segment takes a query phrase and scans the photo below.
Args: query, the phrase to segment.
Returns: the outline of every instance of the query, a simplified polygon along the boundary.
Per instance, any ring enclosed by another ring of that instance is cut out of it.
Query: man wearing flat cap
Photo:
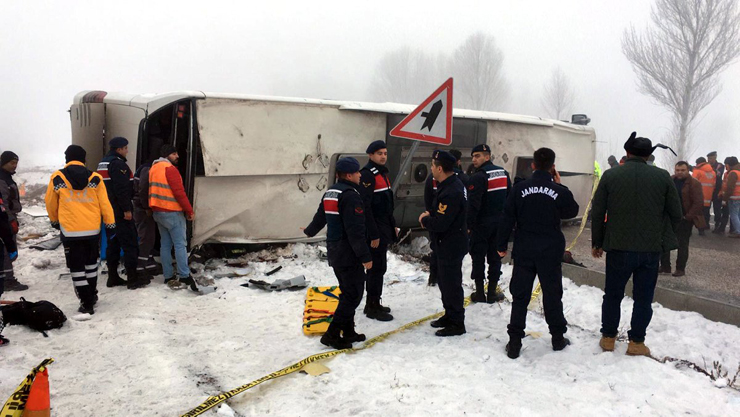
[[[366,240],[365,207],[360,194],[360,166],[357,160],[351,157],[338,160],[335,167],[338,181],[326,191],[312,221],[303,231],[309,237],[314,237],[325,225],[327,229],[327,252],[329,264],[333,269],[338,281],[341,292],[338,305],[328,329],[321,339],[322,344],[338,349],[352,348],[352,343],[364,341],[366,336],[355,332],[355,311],[361,302],[364,290],[365,278],[365,269],[371,272],[374,267],[371,254]]]
[[[438,283],[445,312],[441,318],[432,322],[430,326],[441,329],[436,332],[437,337],[462,335],[466,332],[464,321],[464,297],[462,285],[462,261],[467,252],[468,243],[466,217],[467,213],[467,194],[464,186],[453,170],[457,160],[449,152],[434,150],[431,167],[432,173],[438,185],[430,210],[421,214],[419,218],[420,225],[429,232],[430,238],[434,241],[438,272]]]
[[[396,223],[394,217],[394,201],[392,187],[388,177],[387,158],[387,147],[384,141],[378,140],[371,143],[366,150],[370,161],[361,169],[360,190],[365,206],[365,215],[368,239],[373,260],[373,268],[368,273],[366,286],[367,296],[364,311],[367,317],[381,321],[390,321],[394,317],[390,314],[391,308],[381,305],[384,275],[387,269],[387,256],[388,246],[397,240]]]
[[[108,268],[108,278],[106,286],[110,287],[126,285],[131,290],[147,286],[149,281],[139,277],[137,272],[138,254],[138,240],[136,228],[133,218],[133,207],[132,203],[133,191],[133,173],[127,164],[128,140],[122,137],[115,137],[109,141],[110,151],[98,165],[98,172],[103,178],[116,219],[116,231],[107,233],[107,241],[106,260]],[[120,254],[123,249],[124,265],[126,269],[127,280],[125,281],[118,275],[118,266],[121,258]]]
[[[614,351],[620,320],[620,306],[627,283],[632,276],[634,302],[627,354],[649,356],[650,350],[644,345],[646,330],[652,318],[652,303],[656,284],[661,253],[679,248],[674,232],[683,217],[681,205],[676,187],[667,171],[647,164],[647,160],[656,147],[667,148],[662,145],[653,146],[649,139],[638,137],[634,131],[623,147],[627,152],[627,158],[624,165],[607,170],[603,175],[593,199],[592,218],[592,252],[594,257],[599,258],[607,251],[605,292],[602,308],[601,348],[605,351]]]

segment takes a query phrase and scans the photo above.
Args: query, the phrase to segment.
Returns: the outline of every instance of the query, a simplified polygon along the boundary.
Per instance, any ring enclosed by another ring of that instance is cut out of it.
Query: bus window
[[[521,156],[517,157],[514,165],[515,169],[515,173],[513,182],[516,183],[531,178],[533,171],[532,167],[533,161],[533,157],[524,157]]]

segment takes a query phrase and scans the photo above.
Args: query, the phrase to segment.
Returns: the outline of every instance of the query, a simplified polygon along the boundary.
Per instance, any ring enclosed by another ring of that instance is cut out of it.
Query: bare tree
[[[464,43],[454,51],[450,67],[455,78],[455,107],[459,107],[478,110],[500,110],[506,104],[509,97],[510,87],[503,73],[504,54],[498,47],[493,36],[478,32],[468,37]]]
[[[383,56],[377,67],[375,77],[372,83],[371,95],[374,100],[404,103],[417,103],[424,99],[444,79],[438,76],[438,68],[439,62],[434,57],[409,47],[402,47]]]
[[[622,42],[623,52],[631,63],[637,76],[641,92],[651,97],[672,112],[674,126],[673,145],[680,159],[687,159],[693,150],[691,138],[691,128],[698,115],[719,93],[721,89],[718,77],[740,54],[740,14],[737,7],[737,0],[657,0],[651,12],[652,27],[639,34],[633,25],[625,31]]]
[[[567,116],[571,110],[575,100],[575,92],[570,80],[559,66],[553,70],[550,80],[544,87],[544,95],[542,100],[542,104],[548,116],[555,119],[560,120]]]

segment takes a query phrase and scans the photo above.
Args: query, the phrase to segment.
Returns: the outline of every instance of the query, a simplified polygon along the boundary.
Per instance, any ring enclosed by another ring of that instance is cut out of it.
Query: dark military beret
[[[335,168],[337,172],[346,173],[357,173],[360,169],[360,164],[355,158],[351,157],[346,157],[338,160],[336,164]]]
[[[117,149],[125,147],[128,145],[128,141],[126,138],[120,137],[115,137],[109,141],[110,150],[111,149]]]
[[[382,149],[386,149],[387,147],[385,142],[381,140],[376,140],[369,145],[366,151],[367,154],[372,154]]]
[[[717,151],[712,151],[707,154],[707,157],[712,157],[712,156],[716,157],[717,155]]]
[[[491,147],[486,144],[479,144],[472,149],[471,155],[471,157],[473,153],[480,152],[484,152],[491,153]]]
[[[440,150],[435,150],[432,155],[432,159],[439,161],[447,161],[453,163],[457,161],[455,157],[453,155],[446,151]]]

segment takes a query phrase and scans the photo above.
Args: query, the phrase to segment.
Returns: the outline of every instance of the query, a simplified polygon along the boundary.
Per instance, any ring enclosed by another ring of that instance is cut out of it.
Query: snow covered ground
[[[301,331],[304,291],[271,293],[239,286],[250,278],[269,280],[305,275],[311,285],[335,285],[331,269],[319,257],[319,246],[300,244],[244,256],[247,277],[215,279],[218,291],[200,297],[186,290],[170,291],[160,281],[139,290],[107,289],[103,278],[99,285],[100,301],[90,321],[75,321],[77,302],[69,278],[58,278],[65,271],[62,247],[52,252],[39,252],[22,247],[16,266],[21,281],[32,287],[24,293],[5,293],[4,299],[51,300],[71,317],[62,329],[50,331],[48,339],[26,327],[12,326],[3,331],[12,344],[0,350],[0,400],[4,401],[33,367],[48,356],[57,360],[50,368],[53,416],[175,416],[189,411],[208,397],[255,380],[315,353],[327,350],[316,337],[306,337]],[[543,336],[526,338],[521,358],[511,361],[504,354],[510,305],[471,305],[466,311],[466,336],[438,339],[427,323],[396,335],[362,352],[340,355],[325,363],[332,371],[317,378],[299,373],[263,384],[232,399],[219,415],[336,416],[483,415],[695,415],[740,416],[740,393],[693,370],[644,358],[625,357],[626,342],[619,343],[617,353],[602,353],[598,346],[601,290],[578,286],[566,279],[564,301],[572,345],[562,352],[552,352],[543,315],[530,312],[528,330]],[[740,328],[707,320],[695,313],[671,311],[655,304],[655,315],[646,341],[656,357],[670,356],[710,367],[713,361],[719,361],[734,374],[740,362]],[[393,308],[394,321],[385,323],[368,320],[358,309],[357,329],[371,337],[441,310],[438,288],[427,286],[421,264],[400,255],[390,255],[383,302]],[[23,234],[48,232],[47,219],[25,217]],[[204,274],[213,277],[235,270],[222,260],[212,260]],[[623,326],[627,326],[632,303],[627,298],[623,304]],[[283,269],[267,279],[264,273],[281,264]],[[502,286],[507,288],[511,270],[506,266]],[[471,263],[466,258],[464,274],[469,277]],[[415,241],[413,250],[421,250],[423,242]]]

